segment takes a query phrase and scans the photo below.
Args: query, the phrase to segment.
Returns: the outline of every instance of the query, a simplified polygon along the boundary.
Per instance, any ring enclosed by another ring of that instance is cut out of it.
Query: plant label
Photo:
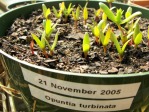
[[[93,112],[94,111],[99,112],[99,111],[103,112],[125,110],[125,109],[129,109],[133,100],[133,98],[122,99],[114,100],[95,100],[81,99],[70,97],[63,96],[48,92],[45,91],[41,89],[39,89],[33,86],[29,85],[29,86],[32,96],[34,96],[34,97],[43,101],[50,104],[65,108],[76,110]]]
[[[107,99],[124,98],[131,97],[136,96],[136,95],[141,83],[140,82],[138,83],[125,84],[115,85],[105,85],[89,84],[85,84],[73,82],[65,81],[57,79],[55,79],[50,77],[44,76],[40,74],[33,72],[22,67],[22,71],[24,76],[24,79],[32,84],[49,91],[53,92],[70,96],[85,98],[100,99]]]
[[[34,97],[50,104],[70,109],[78,110],[83,111],[107,111],[115,111],[128,109],[130,108],[134,98],[136,95],[141,84],[140,82],[127,84],[108,85],[100,84],[88,84],[73,82],[57,79],[39,74],[29,70],[23,67],[21,67],[23,74],[25,80],[30,83],[29,86],[31,94]]]

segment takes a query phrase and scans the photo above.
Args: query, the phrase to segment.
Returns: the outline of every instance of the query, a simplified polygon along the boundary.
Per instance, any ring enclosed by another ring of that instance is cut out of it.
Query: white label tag
[[[104,85],[86,84],[78,83],[65,81],[41,75],[26,69],[22,67],[22,71],[24,76],[24,79],[30,83],[35,85],[41,88],[43,88],[47,90],[61,94],[67,95],[70,96],[78,97],[83,98],[102,99],[107,99],[124,98],[136,96],[136,94],[139,88],[141,83],[124,84],[118,85]]]
[[[101,111],[102,112],[113,111],[117,111],[122,110],[129,109],[132,103],[133,99],[133,98],[122,99],[116,100],[90,100],[80,99],[68,97],[58,95],[48,92],[44,91],[33,86],[29,85],[30,90],[33,97],[34,96],[36,98],[48,103],[54,105],[65,108],[70,109],[83,111],[87,111],[91,112],[92,111],[97,112]]]

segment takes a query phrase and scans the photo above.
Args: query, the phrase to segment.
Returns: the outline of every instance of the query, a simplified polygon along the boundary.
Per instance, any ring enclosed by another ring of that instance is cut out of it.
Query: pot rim
[[[66,71],[52,69],[48,68],[35,65],[29,63],[18,59],[6,53],[0,49],[0,55],[2,55],[6,56],[6,57],[11,59],[21,64],[28,66],[30,66],[37,69],[46,71],[50,72],[57,73],[65,75],[81,76],[82,77],[94,77],[101,78],[99,77],[108,78],[114,77],[115,78],[132,77],[135,77],[149,75],[149,71],[147,72],[134,73],[128,74],[108,74],[104,75],[100,74],[96,74],[80,73],[74,73]],[[38,3],[32,4],[28,4],[30,5],[20,7],[10,10],[7,12],[1,15],[0,17],[5,16],[7,14],[11,13],[13,11],[24,8],[25,7],[27,7],[38,4],[42,4],[42,2]],[[54,1],[48,1],[51,2],[59,2],[63,0],[56,0]],[[113,3],[116,4],[121,4],[126,6],[130,6],[122,3]],[[144,10],[149,11],[149,9],[143,8]],[[95,1],[97,2],[97,0],[90,0],[91,2]],[[101,0],[101,1],[99,0],[98,2],[104,2]],[[130,7],[134,7],[138,8],[136,6],[132,6]],[[76,0],[72,0],[71,2],[72,2]],[[77,0],[80,1],[84,1],[82,0]],[[65,1],[69,1],[71,0],[67,0]],[[44,3],[49,3],[47,2],[46,2]]]
[[[21,1],[18,1],[14,3],[9,4],[6,8],[8,9],[6,10],[9,10],[14,9],[16,5],[20,5],[24,3],[29,3],[30,5],[32,1],[30,0],[25,0]],[[36,0],[36,3],[43,2],[45,1],[43,0]],[[25,5],[21,6],[22,7]],[[34,2],[34,4],[35,4],[35,3]]]

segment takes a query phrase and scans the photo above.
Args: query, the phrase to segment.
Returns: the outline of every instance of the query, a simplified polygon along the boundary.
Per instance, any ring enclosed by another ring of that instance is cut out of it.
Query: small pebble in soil
[[[85,70],[89,68],[89,66],[87,65],[82,65],[79,67]]]
[[[104,70],[100,70],[99,73],[103,75],[107,75],[108,73],[108,72]]]
[[[76,73],[80,73],[80,68],[77,67],[73,69],[72,68],[71,72]]]
[[[140,69],[147,71],[149,71],[149,66],[140,66]]]
[[[102,65],[98,62],[95,62],[96,67],[100,67]]]
[[[113,67],[109,70],[108,69],[108,73],[111,74],[117,74],[119,71],[117,68]]]
[[[133,72],[131,68],[125,68],[125,70],[124,70],[126,74],[129,74]]]

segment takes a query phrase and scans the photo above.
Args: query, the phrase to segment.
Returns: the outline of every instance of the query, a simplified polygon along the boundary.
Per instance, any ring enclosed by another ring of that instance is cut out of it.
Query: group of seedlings
[[[88,1],[83,8],[80,5],[76,6],[74,6],[70,3],[67,8],[65,5],[65,2],[63,2],[59,5],[59,9],[56,9],[53,5],[52,8],[53,9],[47,8],[45,4],[42,4],[42,8],[44,17],[43,24],[43,30],[39,30],[37,31],[41,33],[41,36],[39,37],[35,34],[33,33],[31,34],[33,39],[30,44],[30,49],[31,47],[32,54],[34,54],[34,41],[36,42],[39,47],[47,59],[49,55],[50,56],[54,55],[54,50],[58,41],[58,40],[60,33],[58,29],[56,33],[54,40],[52,45],[49,44],[51,38],[50,37],[52,33],[53,33],[57,26],[57,23],[53,23],[51,19],[51,13],[53,12],[55,17],[58,19],[63,19],[64,24],[69,22],[69,18],[73,18],[74,27],[77,33],[78,27],[78,21],[81,21],[79,17],[83,16],[83,25],[91,30],[91,33],[85,32],[83,39],[82,46],[83,57],[87,59],[88,59],[88,54],[91,46],[90,41],[90,36],[92,35],[94,36],[96,45],[100,47],[103,46],[103,51],[105,56],[108,51],[107,48],[108,44],[111,44],[112,47],[116,47],[119,57],[120,61],[124,60],[123,59],[123,56],[128,45],[131,47],[137,48],[140,43],[142,43],[143,39],[143,35],[140,29],[139,22],[141,18],[136,16],[141,16],[141,12],[139,11],[132,13],[132,9],[130,6],[125,12],[121,9],[115,9],[117,8],[111,6],[111,2],[109,2],[109,7],[105,4],[101,2],[99,4],[100,8],[99,9],[95,9],[94,12],[93,24],[88,24],[87,22],[89,13],[87,5],[88,5]],[[108,21],[109,21],[113,22],[116,26],[118,28],[119,32],[120,33],[116,34],[113,27]],[[149,26],[148,28],[147,38],[148,42],[148,48],[149,46]],[[47,52],[46,47],[48,47],[50,51],[50,53]],[[79,12],[82,10],[82,13]]]

